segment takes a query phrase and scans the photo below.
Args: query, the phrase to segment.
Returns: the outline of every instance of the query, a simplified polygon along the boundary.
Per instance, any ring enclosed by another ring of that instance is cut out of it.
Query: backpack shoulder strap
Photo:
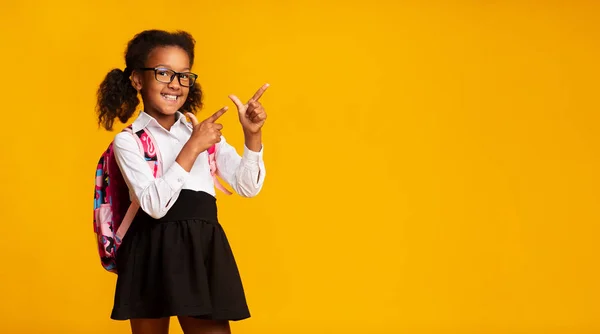
[[[210,147],[207,151],[208,155],[208,159],[210,171],[212,177],[216,188],[218,189],[227,195],[231,195],[232,193],[221,183],[217,177],[217,170],[218,172],[216,161],[216,155],[217,147],[215,143],[214,145]]]
[[[131,124],[123,130],[132,134],[136,140],[141,153],[144,158],[153,172],[154,177],[159,177],[162,173],[162,160],[161,155],[156,144],[155,145],[156,141],[150,132],[144,128],[134,133]]]
[[[148,164],[153,173],[154,177],[159,177],[162,173],[162,161],[159,150],[154,143],[156,142],[150,132],[145,129],[140,130],[133,134],[132,126],[130,125],[123,130],[132,134],[136,140],[140,149],[142,155]],[[133,201],[130,205],[115,235],[121,240],[129,228],[139,208],[139,204]]]

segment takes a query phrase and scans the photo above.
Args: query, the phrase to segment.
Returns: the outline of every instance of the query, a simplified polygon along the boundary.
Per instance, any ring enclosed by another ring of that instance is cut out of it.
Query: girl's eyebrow
[[[162,67],[170,69],[173,69],[170,66],[162,64],[159,64],[153,67],[156,67],[154,68],[158,67]],[[191,69],[189,68],[184,68],[183,71],[188,71]]]

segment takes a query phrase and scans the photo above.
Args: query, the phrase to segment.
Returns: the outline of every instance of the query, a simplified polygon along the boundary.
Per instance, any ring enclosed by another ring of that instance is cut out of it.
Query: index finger
[[[208,118],[204,120],[204,122],[213,123],[220,117],[228,110],[228,108],[227,106],[222,108]]]
[[[251,101],[256,101],[260,98],[270,85],[267,83],[266,83],[254,94],[250,100]]]

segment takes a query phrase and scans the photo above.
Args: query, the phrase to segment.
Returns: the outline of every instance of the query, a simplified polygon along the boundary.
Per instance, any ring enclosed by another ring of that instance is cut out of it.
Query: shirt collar
[[[132,124],[132,130],[134,133],[146,128],[147,127],[156,127],[163,128],[156,120],[156,119],[151,116],[143,111],[142,110],[136,120]],[[185,116],[180,112],[178,110],[176,114],[177,120],[174,125],[174,126],[178,123],[182,123],[187,126],[187,122]]]

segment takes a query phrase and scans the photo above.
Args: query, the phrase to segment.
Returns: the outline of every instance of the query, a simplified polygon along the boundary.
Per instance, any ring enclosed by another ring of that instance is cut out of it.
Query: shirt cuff
[[[249,162],[259,163],[262,159],[263,157],[264,145],[262,145],[260,151],[258,152],[253,151],[248,148],[248,147],[244,145],[243,160]]]
[[[165,174],[164,172],[163,178],[173,191],[177,191],[183,188],[183,186],[190,174],[182,168],[176,161],[171,166]]]

